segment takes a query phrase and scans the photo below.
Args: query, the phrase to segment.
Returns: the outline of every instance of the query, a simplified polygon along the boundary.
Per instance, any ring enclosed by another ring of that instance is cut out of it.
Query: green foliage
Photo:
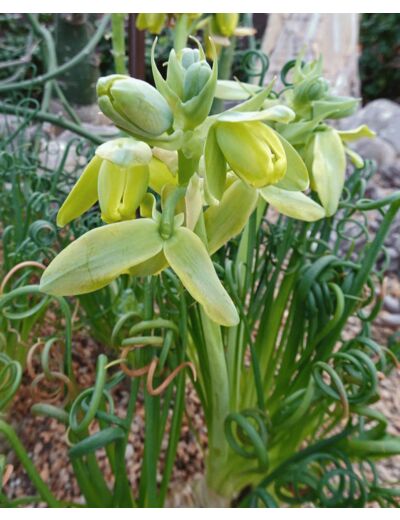
[[[359,63],[363,99],[367,101],[379,98],[388,98],[396,101],[400,101],[398,86],[400,82],[400,14],[395,13],[389,14],[373,13],[375,14],[363,14],[361,19],[360,36],[360,40],[362,51]]]

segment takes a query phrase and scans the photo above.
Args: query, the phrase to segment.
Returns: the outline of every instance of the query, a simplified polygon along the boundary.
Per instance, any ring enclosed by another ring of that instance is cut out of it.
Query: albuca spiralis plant
[[[57,418],[68,427],[71,461],[87,505],[120,507],[164,505],[184,407],[185,375],[189,373],[202,404],[209,434],[205,478],[193,489],[200,506],[276,507],[282,504],[313,504],[323,507],[363,506],[372,500],[382,505],[395,504],[399,491],[381,486],[373,459],[400,453],[400,439],[386,433],[387,419],[370,405],[379,399],[377,375],[398,361],[393,354],[370,338],[370,325],[381,304],[373,283],[384,276],[375,266],[391,222],[400,204],[399,193],[376,202],[365,199],[365,188],[374,168],[347,147],[350,141],[374,134],[365,126],[341,133],[325,121],[345,117],[357,109],[358,99],[333,96],[322,74],[321,59],[305,65],[300,59],[289,63],[282,72],[283,91],[275,92],[273,83],[263,88],[232,81],[218,81],[216,51],[212,41],[213,65],[209,65],[201,45],[194,39],[195,47],[171,51],[164,75],[156,66],[152,48],[152,69],[155,86],[127,76],[115,75],[99,79],[97,89],[100,108],[121,131],[122,136],[100,145],[60,209],[56,222],[63,227],[98,203],[104,224],[73,241],[51,261],[41,277],[40,291],[57,298],[94,292],[124,276],[131,281],[136,304],[116,322],[111,339],[115,360],[99,355],[95,386],[78,393],[72,389],[62,408],[49,404],[35,404],[35,412]],[[144,456],[139,490],[131,490],[124,464],[127,437],[142,379],[146,415]],[[18,453],[41,496],[50,506],[60,506],[33,468],[10,427],[0,421],[0,427]],[[131,378],[131,395],[125,419],[114,416],[111,390],[125,377]],[[161,485],[157,484],[157,460],[170,406],[174,409]],[[110,491],[97,465],[95,451],[105,446],[116,480]],[[374,239],[368,235],[366,212],[379,210],[384,218]],[[352,315],[360,321],[359,333],[347,341],[341,333]],[[235,106],[218,114],[208,115],[215,98],[236,102]],[[368,241],[361,254],[347,226],[354,226]],[[51,345],[46,346],[40,359],[46,372]],[[91,422],[99,422],[99,432],[88,434]],[[346,180],[347,156],[354,167]],[[66,363],[66,376],[73,381],[70,364]],[[15,366],[5,356],[3,366]]]

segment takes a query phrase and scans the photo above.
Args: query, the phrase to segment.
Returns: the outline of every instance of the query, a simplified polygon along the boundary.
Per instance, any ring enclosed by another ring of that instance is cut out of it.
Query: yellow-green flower
[[[215,20],[215,24],[214,31],[221,35],[229,37],[234,35],[236,29],[239,21],[239,13],[216,13],[214,16]]]
[[[179,216],[175,218],[175,227],[169,236],[162,238],[159,219],[146,218],[107,225],[90,231],[72,243],[53,260],[45,271],[41,279],[40,289],[45,293],[60,296],[83,294],[100,289],[122,274],[127,273],[139,265],[151,265],[154,270],[150,274],[159,269],[159,258],[163,267],[163,258],[175,272],[192,297],[200,303],[209,317],[220,325],[233,326],[239,322],[238,313],[228,294],[220,282],[205,246],[196,234],[185,227],[180,227]]]
[[[279,212],[292,218],[307,221],[319,220],[325,216],[325,211],[323,207],[314,201],[303,192],[309,188],[309,175],[305,164],[298,152],[284,139],[279,136],[287,161],[286,173],[282,179],[275,184],[257,189],[239,179],[229,172],[220,202],[210,206],[204,213],[205,225],[208,242],[208,251],[212,254],[243,230],[250,216],[256,207],[260,196]]]
[[[140,30],[147,30],[153,34],[159,34],[163,28],[165,24],[167,17],[166,13],[139,13],[136,19],[136,27]]]
[[[332,128],[326,128],[325,130],[316,132],[309,144],[306,153],[310,172],[311,188],[317,193],[323,207],[328,217],[332,216],[337,210],[343,189],[345,178],[346,164],[345,149],[337,131]]]
[[[258,188],[276,183],[283,178],[286,172],[287,164],[285,151],[279,138],[273,129],[258,121],[231,122],[219,121],[209,130],[205,148],[206,175],[208,188],[212,196],[219,200],[222,195],[225,184],[227,168],[231,169],[235,174],[250,186]]]
[[[105,143],[97,148],[95,155],[89,163],[58,212],[57,221],[58,226],[64,226],[84,213],[98,200],[100,206],[102,219],[106,222],[113,222],[135,218],[135,213],[143,198],[149,183],[149,164],[152,158],[151,148],[145,143],[129,138],[120,138]]]

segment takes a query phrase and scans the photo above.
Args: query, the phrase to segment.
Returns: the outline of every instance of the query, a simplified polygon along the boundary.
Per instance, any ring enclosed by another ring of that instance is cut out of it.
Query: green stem
[[[87,139],[95,144],[99,145],[107,140],[94,134],[80,126],[66,120],[64,116],[50,114],[46,112],[23,108],[2,102],[0,102],[0,113],[9,114],[20,115],[22,111],[25,117],[27,115],[32,115],[34,119],[41,121],[49,122],[55,125],[68,130]]]
[[[45,60],[48,73],[57,69],[57,61],[54,43],[50,32],[44,26],[39,23],[37,15],[28,13],[27,16],[36,34],[44,39],[45,51]],[[47,111],[51,100],[51,97],[54,84],[53,80],[50,80],[45,83],[43,96],[41,106],[41,111]]]
[[[115,70],[116,74],[128,75],[126,64],[125,37],[125,13],[114,13],[111,18],[112,22],[112,44],[113,48],[112,52],[114,59]]]
[[[208,426],[209,450],[207,469],[207,479],[211,488],[217,491],[220,484],[218,478],[227,458],[228,452],[228,445],[225,437],[224,428],[224,423],[229,411],[229,381],[222,338],[221,329],[219,325],[209,319],[201,307],[200,309],[201,322],[204,338],[204,345],[209,362],[208,367],[210,374],[210,388],[207,389],[209,406],[211,410],[210,416],[211,420]]]
[[[187,186],[192,176],[198,167],[199,159],[198,157],[191,158],[187,158],[180,149],[178,152],[178,178],[180,186]]]
[[[222,47],[220,55],[218,59],[218,79],[225,80],[231,78],[232,66],[234,57],[234,53],[236,44],[236,38],[231,36],[230,41],[230,45],[226,47]],[[217,114],[223,111],[224,107],[224,100],[220,99],[214,99],[213,106],[212,104],[211,114]]]
[[[185,381],[186,375],[184,370],[177,377],[174,409],[171,424],[167,450],[165,458],[165,463],[163,473],[163,477],[160,488],[158,500],[159,507],[163,507],[171,476],[181,429],[181,425],[185,404]],[[180,286],[181,290],[180,299],[180,313],[179,328],[182,347],[179,354],[179,362],[182,363],[186,356],[186,352],[188,341],[188,326],[187,305],[186,300],[182,286]],[[165,431],[165,426],[163,430]]]
[[[178,52],[183,49],[187,45],[187,41],[189,34],[188,29],[189,23],[189,19],[187,14],[181,14],[178,18],[176,24],[173,34],[173,47],[177,53]]]
[[[55,81],[54,86],[55,92],[59,99],[63,105],[66,111],[71,118],[74,123],[81,126],[81,122],[78,116],[66,98],[62,90],[57,81]]]
[[[179,187],[174,190],[168,197],[163,210],[160,225],[160,234],[162,238],[167,240],[172,234],[174,227],[174,223],[175,209],[180,199],[185,195],[186,191],[186,187]]]

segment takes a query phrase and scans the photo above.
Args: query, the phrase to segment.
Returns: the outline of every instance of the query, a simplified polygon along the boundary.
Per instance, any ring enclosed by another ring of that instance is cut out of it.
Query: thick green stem
[[[209,379],[210,383],[206,389],[207,395],[207,407],[209,448],[206,465],[207,471],[206,478],[208,487],[218,493],[223,484],[224,476],[224,469],[228,456],[229,448],[224,431],[224,423],[229,411],[229,382],[222,337],[220,326],[210,320],[201,308],[199,311],[202,331],[204,340],[199,347],[205,349],[206,357],[208,361],[207,366],[209,373]],[[201,366],[200,370],[206,367]]]
[[[113,48],[112,52],[114,59],[115,70],[116,74],[120,74],[127,75],[128,73],[126,65],[125,38],[125,14],[121,13],[113,13],[112,16],[112,44]]]
[[[199,159],[198,157],[192,158],[187,158],[180,149],[178,152],[178,175],[179,185],[183,186],[187,186],[192,176],[196,170],[198,166]]]
[[[177,53],[178,52],[183,49],[187,45],[187,41],[189,34],[189,19],[187,14],[182,14],[178,17],[174,31],[173,42],[173,47]]]

